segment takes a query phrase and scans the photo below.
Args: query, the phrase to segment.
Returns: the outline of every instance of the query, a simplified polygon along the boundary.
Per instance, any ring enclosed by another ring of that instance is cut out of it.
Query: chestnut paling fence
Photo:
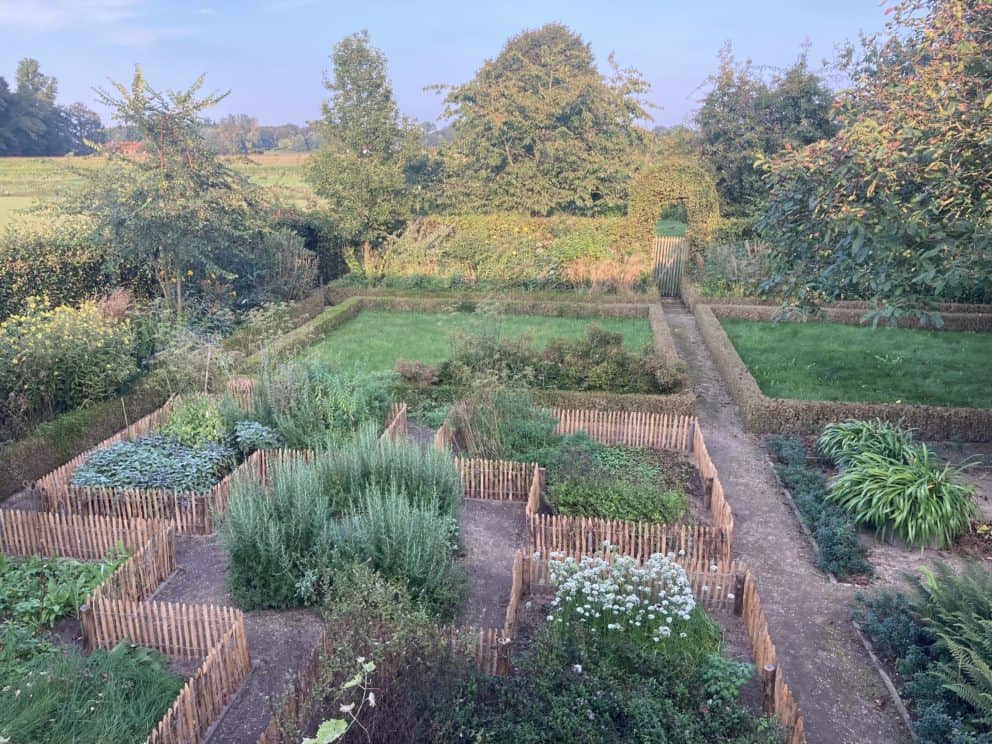
[[[77,470],[94,452],[122,441],[129,441],[150,434],[167,422],[180,398],[174,396],[160,408],[78,456],[34,483],[33,488],[39,495],[44,509],[57,513],[110,516],[125,519],[162,519],[174,522],[179,532],[185,534],[210,534],[215,530],[217,520],[227,509],[233,483],[251,471],[251,464],[246,460],[211,488],[203,492],[184,492],[165,489],[111,488],[72,485],[72,480]],[[407,407],[405,403],[397,403],[392,407],[381,438],[395,439],[407,433]],[[252,385],[239,378],[228,387],[232,395],[247,410],[252,402]]]
[[[147,739],[154,744],[197,744],[203,740],[209,727],[237,691],[251,667],[242,611],[227,607],[156,602],[148,599],[175,568],[175,524],[167,521],[0,509],[0,552],[21,556],[36,555],[93,560],[123,549],[130,555],[90,596],[80,612],[86,648],[111,648],[125,640],[187,659],[204,660]]]

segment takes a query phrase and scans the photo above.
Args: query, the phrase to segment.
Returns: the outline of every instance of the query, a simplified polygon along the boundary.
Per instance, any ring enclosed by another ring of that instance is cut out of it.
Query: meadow
[[[104,161],[102,156],[66,157],[0,157],[0,231],[15,218],[32,219],[30,212],[24,212],[37,204],[83,185],[87,173],[100,167]],[[225,159],[231,166],[248,177],[255,184],[270,189],[283,202],[297,206],[308,206],[318,199],[303,178],[302,166],[306,158],[304,153],[267,153],[248,157],[231,157]]]
[[[725,318],[722,323],[728,335],[764,393],[770,397],[812,400],[917,404],[991,408],[992,394],[988,385],[988,364],[992,357],[992,334],[957,331],[941,331],[884,327],[874,328],[828,323],[774,323]]]
[[[581,339],[590,324],[623,335],[625,346],[631,350],[639,350],[652,342],[651,329],[647,319],[597,318],[593,319],[520,315],[508,315],[495,319],[479,314],[458,312],[446,313],[364,311],[352,320],[330,333],[307,350],[306,355],[340,366],[360,365],[370,370],[392,370],[397,360],[406,359],[433,364],[449,358],[460,335],[488,332],[507,339],[518,339],[526,335],[537,347],[542,348],[553,339]]]

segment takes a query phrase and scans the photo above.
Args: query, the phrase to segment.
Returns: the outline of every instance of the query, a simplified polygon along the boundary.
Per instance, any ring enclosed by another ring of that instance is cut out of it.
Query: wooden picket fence
[[[249,377],[236,377],[228,380],[226,384],[226,388],[228,392],[241,408],[247,411],[252,411],[254,407],[254,399],[253,395],[254,385],[254,380]]]
[[[536,464],[499,460],[477,459],[454,457],[455,466],[461,476],[464,498],[494,500],[505,500],[518,501],[527,500],[531,492]]]
[[[653,242],[653,279],[661,295],[667,297],[678,297],[681,278],[685,268],[688,257],[688,241],[683,237],[666,236],[668,237],[656,237]]]
[[[393,403],[385,429],[380,437],[380,441],[390,440],[394,441],[398,438],[407,436],[408,411],[406,403]]]
[[[443,451],[448,451],[453,448],[454,440],[454,431],[445,419],[435,434],[433,445],[436,449]]]
[[[42,555],[90,560],[102,558],[115,549],[125,548],[132,553],[107,579],[96,588],[79,611],[87,649],[111,648],[124,641],[158,649],[171,656],[204,661],[147,740],[156,744],[199,744],[209,727],[237,691],[251,668],[242,612],[234,608],[157,602],[147,600],[175,568],[175,524],[164,521],[0,509],[0,551],[16,555]]]
[[[529,514],[528,519],[528,544],[533,550],[561,552],[579,557],[598,553],[607,541],[618,554],[644,560],[654,553],[673,554],[688,561],[723,561],[731,559],[731,537],[725,529],[704,525],[674,524],[592,518],[551,514]]]
[[[567,435],[582,431],[605,444],[635,447],[674,450],[686,450],[691,440],[691,433],[696,424],[696,419],[690,416],[653,413],[636,411],[566,409],[555,408],[551,411],[558,421],[555,432],[560,434]]]

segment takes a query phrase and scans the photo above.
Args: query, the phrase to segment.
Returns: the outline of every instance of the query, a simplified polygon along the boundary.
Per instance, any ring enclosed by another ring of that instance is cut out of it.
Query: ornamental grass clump
[[[712,651],[716,645],[717,633],[712,623],[697,606],[685,570],[675,562],[673,555],[653,554],[644,564],[629,556],[608,557],[586,556],[578,561],[571,557],[549,560],[551,581],[558,588],[547,619],[567,632],[574,624],[581,624],[606,642],[613,636],[621,635],[659,653],[692,658],[700,657]]]
[[[973,500],[975,488],[956,481],[963,468],[940,463],[926,445],[918,445],[906,462],[900,462],[870,451],[854,455],[831,482],[828,499],[852,515],[858,523],[874,527],[884,539],[897,538],[913,546],[928,546],[947,547],[960,535],[968,530],[971,522],[978,514]]]
[[[917,446],[912,433],[894,424],[877,419],[871,421],[849,420],[826,425],[817,442],[817,451],[823,456],[828,458],[840,467],[846,467],[852,458],[862,453],[871,452],[897,462],[908,462],[914,455]]]

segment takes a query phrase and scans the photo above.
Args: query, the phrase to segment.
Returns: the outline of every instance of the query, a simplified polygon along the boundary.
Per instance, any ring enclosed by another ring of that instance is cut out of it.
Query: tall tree
[[[992,5],[970,0],[903,0],[890,9],[891,19],[884,34],[866,39],[861,53],[849,52],[846,66],[853,85],[841,97],[838,110],[846,126],[832,139],[783,154],[766,165],[771,198],[758,226],[773,245],[777,287],[807,303],[840,297],[868,297],[878,302],[877,319],[909,311],[922,312],[937,299],[992,300],[992,105]]]
[[[561,24],[549,24],[539,29],[526,31],[510,39],[496,59],[486,61],[473,80],[447,89],[445,116],[452,117],[455,138],[450,148],[449,166],[452,173],[449,189],[455,203],[472,210],[518,210],[541,214],[560,213],[599,214],[624,208],[632,150],[641,144],[643,133],[634,123],[648,117],[640,98],[649,86],[636,70],[621,69],[610,56],[611,77],[605,77],[597,70],[590,46],[577,34]]]
[[[183,315],[187,284],[211,274],[234,280],[242,263],[256,251],[264,232],[265,205],[246,179],[223,164],[205,144],[201,132],[202,113],[227,95],[214,93],[198,97],[203,84],[202,76],[186,91],[157,92],[147,82],[137,66],[130,87],[115,82],[113,92],[98,91],[100,101],[113,111],[120,124],[131,129],[143,143],[143,154],[135,158],[109,152],[109,164],[94,172],[87,189],[64,209],[90,216],[95,226],[96,238],[107,246],[111,262],[152,266],[165,298],[173,300],[177,315]]]
[[[711,87],[695,117],[699,128],[703,155],[715,172],[724,215],[747,216],[756,212],[766,194],[760,171],[753,165],[758,158],[774,154],[786,146],[799,147],[833,135],[835,129],[830,117],[832,96],[818,75],[809,70],[805,52],[784,74],[766,79],[756,71],[750,60],[738,64],[728,43],[720,50],[718,72],[710,78]]]
[[[367,32],[363,31],[347,37],[334,46],[331,57],[334,72],[325,76],[324,85],[331,95],[323,105],[323,120],[320,128],[324,139],[321,148],[308,162],[307,175],[316,192],[327,200],[327,210],[346,241],[362,250],[352,267],[373,271],[377,251],[389,237],[401,228],[410,214],[406,167],[420,135],[401,120],[388,76],[386,55],[370,44]]]

